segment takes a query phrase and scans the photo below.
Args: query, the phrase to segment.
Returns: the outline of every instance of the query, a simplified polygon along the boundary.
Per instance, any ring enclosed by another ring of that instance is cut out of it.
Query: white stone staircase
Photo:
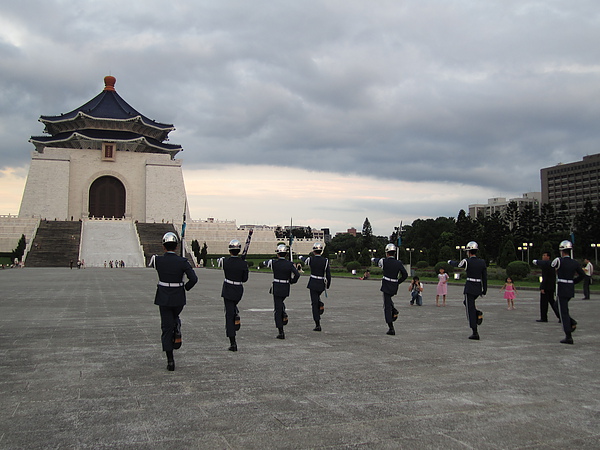
[[[81,236],[80,259],[85,261],[86,267],[104,267],[104,262],[121,260],[125,261],[125,267],[145,267],[144,257],[136,229],[132,221],[125,219],[90,219],[83,221]]]

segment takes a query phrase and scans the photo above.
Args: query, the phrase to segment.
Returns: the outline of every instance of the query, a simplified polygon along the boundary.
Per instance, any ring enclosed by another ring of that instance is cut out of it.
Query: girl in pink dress
[[[500,290],[500,291],[504,290],[504,297],[507,301],[508,306],[507,310],[514,310],[515,308],[514,304],[514,300],[516,296],[516,290],[512,280],[509,276],[504,285]]]
[[[447,285],[447,281],[449,277],[445,272],[444,268],[440,268],[438,276],[437,292],[436,299],[436,306],[440,307],[439,302],[439,296],[442,295],[443,297],[443,301],[442,306],[445,307],[446,305]]]

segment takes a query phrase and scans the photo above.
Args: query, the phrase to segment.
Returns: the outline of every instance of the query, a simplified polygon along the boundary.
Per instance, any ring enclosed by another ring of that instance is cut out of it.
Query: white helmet
[[[241,250],[241,244],[239,240],[235,239],[234,239],[230,241],[229,246],[228,245],[229,250]]]
[[[315,242],[313,246],[313,251],[323,251],[324,247],[324,245],[320,242]]]
[[[278,254],[283,253],[287,253],[288,249],[287,245],[283,244],[279,244],[277,247],[276,252]]]
[[[478,245],[477,242],[473,241],[470,241],[466,246],[466,250],[476,250],[478,249]]]
[[[572,242],[568,240],[563,240],[559,245],[559,250],[569,250],[573,248]]]
[[[179,239],[175,233],[171,232],[168,232],[163,236],[162,240],[162,244],[172,242],[177,244],[179,241]]]
[[[385,253],[388,253],[396,251],[396,246],[392,243],[390,243],[386,245],[385,249]]]

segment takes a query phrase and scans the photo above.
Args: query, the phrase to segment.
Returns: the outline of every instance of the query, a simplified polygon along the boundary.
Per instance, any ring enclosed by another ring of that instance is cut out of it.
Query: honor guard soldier
[[[243,283],[248,280],[249,272],[248,265],[244,259],[239,256],[241,249],[241,242],[235,239],[230,241],[229,246],[230,257],[224,259],[222,264],[225,278],[223,283],[221,295],[224,301],[225,311],[226,334],[230,341],[229,351],[237,351],[236,334],[236,330],[239,329],[239,311],[237,306],[243,295]]]
[[[391,298],[397,294],[399,284],[403,282],[408,276],[407,272],[402,262],[395,258],[396,247],[393,243],[388,243],[385,248],[386,258],[381,258],[377,264],[383,269],[383,273],[382,282],[380,290],[383,294],[383,304],[385,320],[389,328],[386,334],[391,335],[395,335],[395,331],[393,323],[396,319],[398,313]]]
[[[179,240],[176,234],[168,231],[161,240],[166,252],[163,256],[154,255],[153,264],[158,273],[159,280],[154,303],[159,306],[162,333],[161,337],[162,348],[166,353],[168,364],[167,369],[171,371],[175,370],[173,350],[181,346],[181,322],[179,316],[186,303],[186,296],[185,292],[190,290],[197,283],[198,279],[192,267],[186,258],[179,256],[175,253]],[[188,281],[184,284],[183,277],[185,273]]]
[[[314,256],[310,257],[305,260],[305,264],[310,267],[311,273],[307,287],[310,291],[313,321],[315,321],[315,328],[312,330],[321,332],[320,317],[324,310],[324,305],[320,297],[323,292],[330,288],[331,280],[331,276],[329,263],[328,259],[322,256],[324,246],[320,241],[313,244],[313,250]]]
[[[279,259],[273,259],[269,261],[268,266],[272,269],[274,277],[271,290],[274,300],[274,317],[276,326],[279,332],[277,339],[285,339],[284,326],[287,322],[287,316],[284,301],[290,292],[290,284],[295,284],[298,280],[300,275],[297,269],[293,263],[285,258],[289,250],[285,244],[281,244],[277,246],[276,252]]]
[[[463,293],[465,297],[463,304],[465,305],[469,324],[472,330],[472,335],[468,338],[476,341],[480,339],[478,332],[478,326],[482,321],[482,313],[476,309],[475,301],[480,295],[484,296],[487,292],[487,270],[485,261],[477,257],[478,245],[474,240],[467,244],[466,249],[469,256],[458,263],[455,261],[448,261],[449,264],[455,267],[464,268],[466,272],[466,280]]]
[[[575,294],[575,289],[574,285],[584,280],[585,274],[578,261],[571,258],[572,244],[569,240],[565,240],[560,243],[559,248],[561,257],[555,259],[552,263],[552,267],[556,269],[557,283],[557,296],[560,315],[565,336],[560,342],[566,344],[573,344],[572,333],[576,328],[577,323],[574,319],[570,317],[568,302]]]
[[[559,320],[560,320],[560,316],[558,308],[554,298],[555,294],[556,276],[556,272],[552,265],[551,256],[549,252],[544,252],[542,256],[542,260],[533,260],[532,263],[540,267],[542,272],[542,279],[540,285],[540,319],[537,319],[536,322],[548,322],[548,307],[550,306]]]

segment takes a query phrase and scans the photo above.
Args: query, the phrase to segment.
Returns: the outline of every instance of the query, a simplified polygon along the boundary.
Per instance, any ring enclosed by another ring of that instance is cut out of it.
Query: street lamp
[[[533,248],[533,243],[528,243],[526,242],[522,244],[523,246],[523,250],[527,250],[527,259],[529,262],[529,256],[530,258],[529,251],[529,250],[532,246]]]
[[[518,248],[519,252],[520,250],[522,254],[522,262],[524,259],[524,247],[519,246]]]
[[[592,243],[591,246],[595,251],[595,262],[597,266],[598,264],[598,258],[597,253],[599,246],[600,248],[600,243]]]
[[[409,265],[412,266],[412,251],[413,253],[415,249],[413,248],[407,248],[405,249],[408,253],[409,251]]]

